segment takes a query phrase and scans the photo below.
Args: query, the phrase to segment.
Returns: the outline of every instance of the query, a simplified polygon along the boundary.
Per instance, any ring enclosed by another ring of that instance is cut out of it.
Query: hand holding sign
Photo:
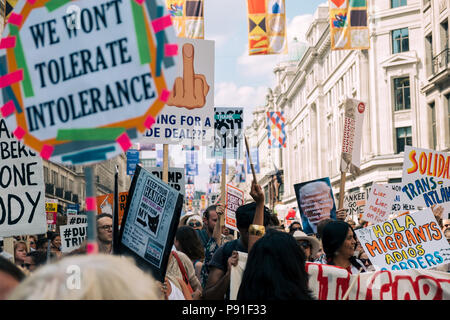
[[[176,78],[174,86],[170,96],[166,105],[180,107],[191,109],[202,108],[206,103],[206,97],[209,91],[209,85],[207,84],[205,76],[200,74],[195,74],[194,67],[194,46],[189,43],[185,43],[182,51],[183,55],[183,78],[180,77]]]

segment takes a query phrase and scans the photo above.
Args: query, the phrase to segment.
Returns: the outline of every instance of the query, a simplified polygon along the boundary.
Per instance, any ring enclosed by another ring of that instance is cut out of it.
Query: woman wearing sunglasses
[[[203,228],[203,224],[202,219],[199,215],[192,215],[187,221],[186,225],[191,227],[197,230],[201,230]]]
[[[304,232],[300,231],[295,231],[293,235],[293,236],[305,254],[307,263],[308,262],[313,262],[315,259],[316,254],[317,254],[320,249],[320,242],[315,238],[311,236],[307,236]]]

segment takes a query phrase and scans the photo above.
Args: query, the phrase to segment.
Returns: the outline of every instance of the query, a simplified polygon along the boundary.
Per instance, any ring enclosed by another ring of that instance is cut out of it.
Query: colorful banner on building
[[[286,11],[285,0],[247,0],[248,9],[249,43],[249,55],[288,54],[286,32]]]
[[[187,184],[185,185],[186,199],[189,200],[194,200],[195,194],[195,185],[193,184]]]
[[[434,216],[431,208],[413,213],[399,216],[399,217],[362,229],[354,230],[361,244],[373,265],[378,270],[395,270],[418,269],[427,269],[436,267],[450,262],[450,246]]]
[[[240,206],[244,204],[244,192],[236,187],[226,184],[226,193],[225,216],[225,226],[233,230],[238,231],[236,223],[236,211]]]
[[[177,37],[182,38],[204,39],[204,0],[166,0],[167,9],[170,13]]]
[[[449,206],[450,202],[450,153],[440,152],[433,150],[417,148],[405,145],[402,181],[403,186],[402,191],[408,196],[404,199],[417,206],[426,207],[430,207],[434,205],[441,206]]]
[[[370,47],[368,21],[368,0],[329,0],[329,4],[331,47],[332,50],[338,50],[369,49]]]
[[[360,159],[361,149],[362,131],[365,111],[366,109],[366,104],[358,100],[352,99],[347,99],[345,102],[345,106],[344,129],[342,146],[341,163],[340,168],[341,172],[350,172],[355,175],[358,175],[360,171]]]
[[[173,49],[177,41],[169,14],[156,10],[157,0],[137,1],[84,0],[68,1],[36,1],[19,0],[14,9],[13,23],[7,23],[3,37],[15,38],[15,43],[0,50],[0,75],[2,79],[0,105],[9,129],[28,146],[39,153],[44,159],[68,165],[92,164],[112,158],[126,151],[152,123],[164,106],[176,76],[177,56],[167,54],[166,45]]]
[[[285,125],[286,121],[284,117],[284,112],[267,112],[267,120],[268,140],[269,148],[286,148],[286,136]]]

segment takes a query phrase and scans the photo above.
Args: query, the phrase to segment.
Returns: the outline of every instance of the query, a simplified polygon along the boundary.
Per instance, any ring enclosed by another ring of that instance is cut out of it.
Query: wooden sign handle
[[[166,183],[168,183],[168,179],[169,161],[169,146],[168,144],[164,144],[163,147],[163,168],[162,181]]]
[[[346,174],[346,172],[341,172],[340,188],[339,195],[339,203],[338,210],[344,209],[343,208],[345,192]]]
[[[257,182],[256,174],[255,173],[253,161],[252,161],[249,147],[247,137],[245,137],[245,141],[247,152],[248,158],[252,172],[253,178],[254,181]]]

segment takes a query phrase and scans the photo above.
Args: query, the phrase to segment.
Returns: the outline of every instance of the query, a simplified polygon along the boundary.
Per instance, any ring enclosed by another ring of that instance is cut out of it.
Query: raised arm
[[[264,219],[264,206],[265,198],[262,189],[258,183],[254,180],[253,180],[250,194],[256,203],[255,216],[254,214],[253,224],[249,228],[248,251],[249,253],[254,243],[259,239],[265,234]]]

